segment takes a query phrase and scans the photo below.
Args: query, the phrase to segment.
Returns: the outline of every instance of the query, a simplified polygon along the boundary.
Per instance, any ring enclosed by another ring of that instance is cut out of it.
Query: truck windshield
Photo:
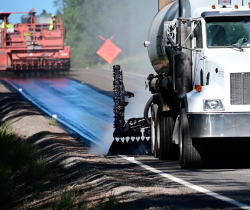
[[[207,37],[207,44],[208,48],[216,48],[237,47],[250,47],[250,17],[229,17],[225,18],[208,18],[206,19],[207,25],[206,23]]]

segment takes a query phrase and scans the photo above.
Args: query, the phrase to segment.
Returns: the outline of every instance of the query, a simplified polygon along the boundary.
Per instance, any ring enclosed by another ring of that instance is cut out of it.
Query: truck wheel
[[[155,146],[156,135],[155,120],[158,106],[155,104],[154,103],[151,107],[151,151],[154,156]]]
[[[175,150],[174,145],[172,142],[172,137],[174,126],[174,121],[172,117],[172,116],[169,115],[170,112],[162,112],[160,107],[159,109],[158,107],[157,122],[157,139],[159,139],[158,143],[160,144],[159,151],[159,159],[162,160],[167,160],[174,159],[175,157]]]
[[[202,154],[203,150],[203,142],[201,141],[200,140],[199,144],[194,147],[192,138],[190,137],[189,128],[187,117],[186,113],[184,108],[183,108],[180,113],[180,117],[179,144],[179,160],[180,166],[184,169],[194,169],[201,168],[203,164]],[[196,150],[199,149],[199,151]]]

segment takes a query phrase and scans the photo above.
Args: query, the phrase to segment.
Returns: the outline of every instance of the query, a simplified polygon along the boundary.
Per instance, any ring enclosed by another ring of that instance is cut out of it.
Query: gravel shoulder
[[[0,209],[108,209],[132,209],[136,210],[145,209],[155,210],[166,209],[225,209],[224,203],[214,202],[211,198],[198,194],[167,180],[165,180],[130,163],[116,156],[97,156],[89,153],[89,149],[79,142],[60,127],[49,125],[47,118],[34,107],[17,94],[10,91],[2,84],[0,84],[0,111],[1,121],[11,121],[15,132],[25,140],[31,142],[38,150],[41,156],[45,158],[47,163],[51,166],[51,172],[41,180],[36,181],[40,183],[39,187],[35,187],[35,183],[27,184],[20,177],[15,179],[16,185],[15,192],[12,201],[3,205]],[[57,205],[63,200],[65,194],[73,201],[63,208]],[[230,207],[226,209],[234,209]]]

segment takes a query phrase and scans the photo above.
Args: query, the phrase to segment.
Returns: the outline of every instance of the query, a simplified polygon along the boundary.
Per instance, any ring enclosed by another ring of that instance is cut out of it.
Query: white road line
[[[213,197],[220,200],[224,201],[238,207],[242,209],[246,209],[250,210],[250,206],[232,199],[219,194],[211,191],[204,188],[190,183],[179,178],[173,176],[169,174],[163,172],[157,169],[153,168],[138,161],[132,159],[132,158],[122,155],[118,155],[121,157],[126,160],[138,165],[145,169],[155,173],[163,177],[171,180],[187,187],[197,191]]]

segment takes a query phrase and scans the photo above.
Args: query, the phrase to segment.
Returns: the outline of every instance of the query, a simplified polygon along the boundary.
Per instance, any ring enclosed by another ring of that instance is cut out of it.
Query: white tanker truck
[[[114,66],[114,100],[115,126],[114,138],[139,137],[143,134],[146,138],[150,136],[151,150],[154,156],[161,159],[175,159],[178,155],[181,168],[202,168],[204,160],[204,140],[216,142],[227,138],[243,138],[250,137],[249,123],[250,119],[250,0],[159,0],[161,9],[152,22],[149,33],[149,38],[144,44],[148,49],[148,53],[153,67],[157,74],[148,76],[148,85],[152,95],[145,108],[143,118],[135,118],[125,121],[124,116],[125,106],[129,103],[125,102],[125,96],[132,97],[132,93],[125,91],[122,79],[122,72],[119,66]],[[151,117],[148,117],[148,112],[151,112]]]

